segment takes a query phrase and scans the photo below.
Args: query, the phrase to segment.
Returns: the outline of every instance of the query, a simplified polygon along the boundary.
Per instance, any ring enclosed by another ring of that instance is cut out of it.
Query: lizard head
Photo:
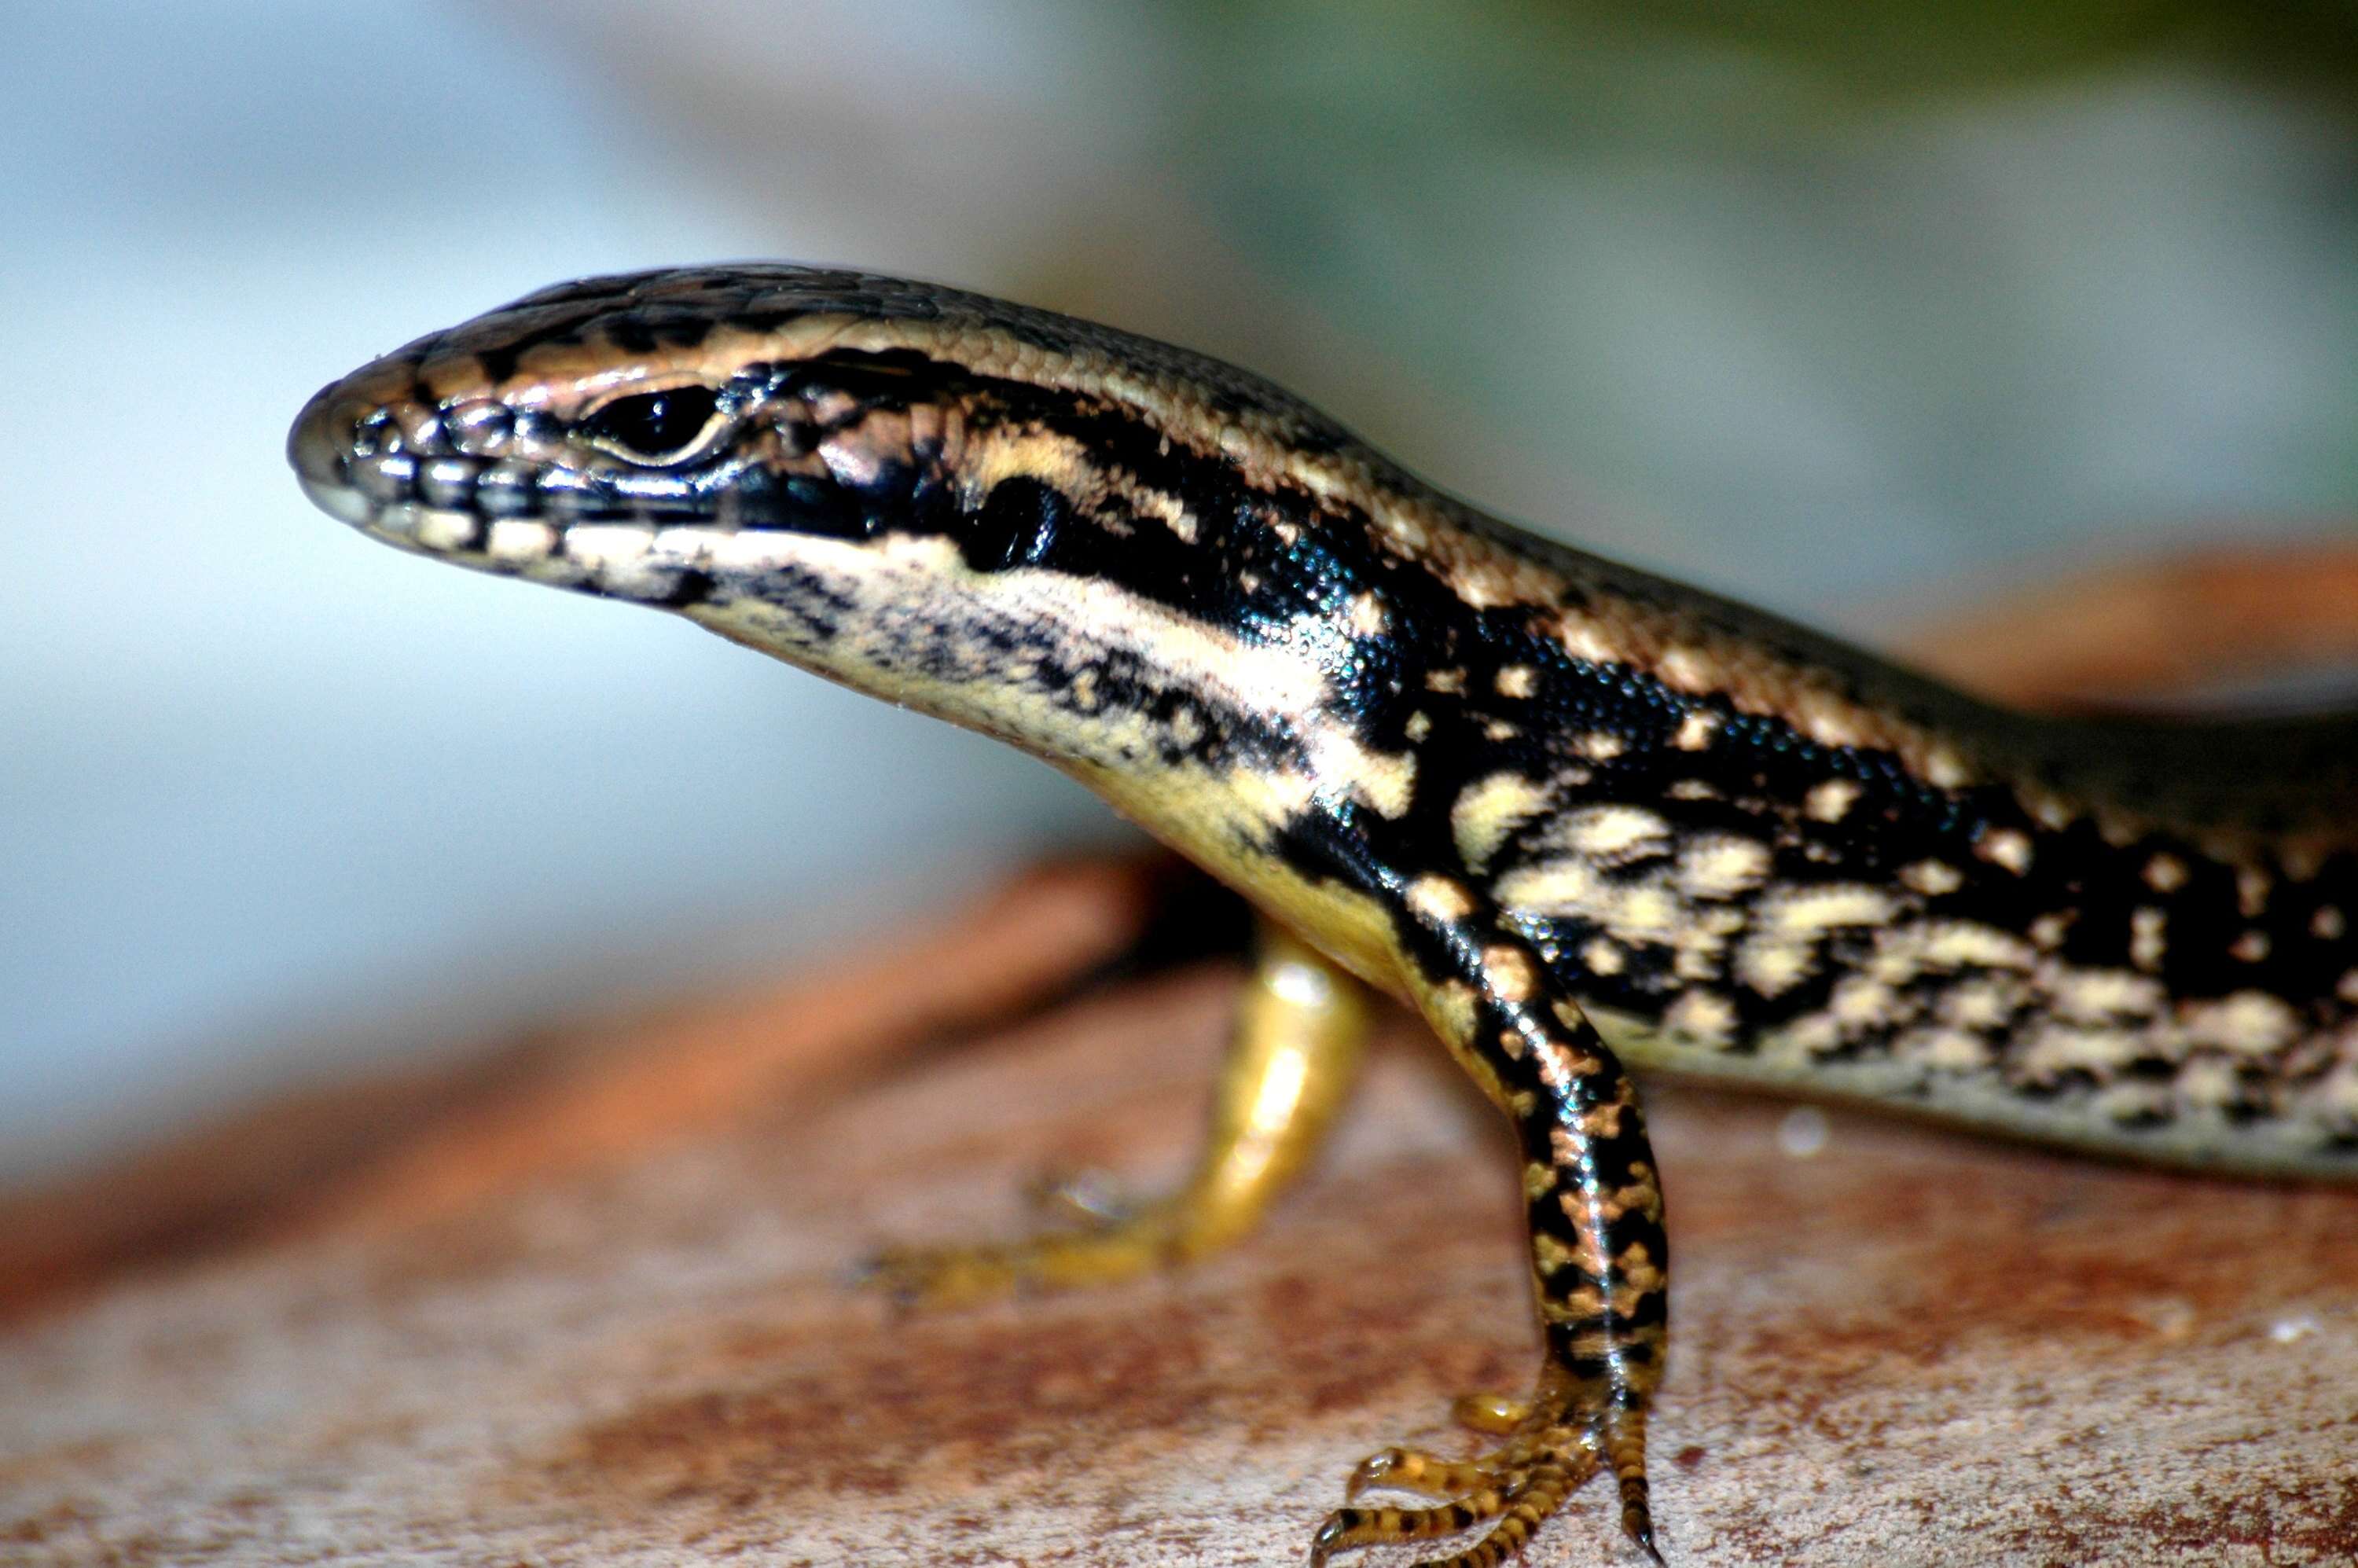
[[[865,544],[888,533],[947,532],[968,403],[965,364],[915,349],[876,280],[778,268],[596,277],[544,290],[385,355],[320,391],[303,410],[289,437],[288,456],[308,494],[326,510],[380,539],[469,566],[684,609],[755,557],[791,563],[795,538]]]
[[[545,290],[385,355],[318,393],[291,430],[288,457],[316,503],[378,539],[463,565],[670,610],[790,662],[1069,761],[1119,762],[1143,749],[1169,756],[1216,744],[1235,713],[1275,714],[1324,702],[1357,633],[1347,607],[1363,585],[1315,524],[1333,499],[1287,465],[1347,462],[1358,450],[1343,433],[1269,384],[1206,358],[1064,318],[925,285],[793,266],[735,266],[597,277]]]

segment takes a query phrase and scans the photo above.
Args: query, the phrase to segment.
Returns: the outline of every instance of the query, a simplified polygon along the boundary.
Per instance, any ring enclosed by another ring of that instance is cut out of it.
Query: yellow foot
[[[1184,1260],[1190,1250],[1166,1204],[1152,1204],[1121,1219],[1064,1231],[1052,1231],[1011,1242],[889,1249],[876,1256],[862,1271],[862,1281],[883,1290],[901,1304],[927,1308],[966,1305],[1014,1294],[1077,1288],[1122,1281]]]
[[[1661,1563],[1654,1544],[1642,1471],[1643,1417],[1628,1411],[1580,1415],[1552,1400],[1520,1401],[1472,1396],[1457,1402],[1456,1415],[1467,1424],[1507,1433],[1506,1441],[1478,1457],[1458,1460],[1412,1448],[1385,1449],[1357,1465],[1346,1487],[1347,1506],[1327,1517],[1314,1538],[1310,1558],[1314,1568],[1336,1552],[1368,1545],[1421,1541],[1459,1533],[1493,1520],[1480,1540],[1454,1554],[1420,1563],[1413,1568],[1493,1568],[1520,1550],[1539,1526],[1609,1460],[1621,1483],[1624,1529],[1652,1562]],[[1445,1500],[1436,1506],[1407,1509],[1356,1506],[1356,1499],[1367,1489],[1401,1490]]]
[[[1521,1429],[1531,1417],[1531,1401],[1496,1394],[1477,1394],[1461,1397],[1453,1403],[1452,1417],[1459,1423],[1478,1432],[1501,1435],[1512,1433]]]

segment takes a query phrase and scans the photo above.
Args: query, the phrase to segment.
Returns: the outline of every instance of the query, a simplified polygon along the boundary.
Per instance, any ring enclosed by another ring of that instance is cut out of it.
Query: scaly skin
[[[1902,1107],[2017,1134],[2157,1160],[2319,1176],[2358,1173],[2357,728],[2347,719],[2208,725],[2047,720],[1997,710],[1756,611],[1525,535],[1430,490],[1286,394],[1229,366],[1103,328],[926,285],[780,265],[653,272],[560,286],[391,354],[319,394],[295,426],[289,456],[320,505],[382,539],[450,561],[665,609],[820,675],[1004,739],[1076,776],[1299,935],[1271,939],[1223,1090],[1213,1150],[1178,1198],[1076,1238],[894,1256],[886,1280],[925,1300],[1115,1277],[1186,1257],[1248,1227],[1317,1138],[1356,1054],[1355,977],[1412,1003],[1519,1131],[1544,1361],[1530,1399],[1465,1412],[1500,1442],[1470,1461],[1390,1449],[1352,1479],[1444,1498],[1429,1509],[1344,1508],[1318,1530],[1313,1552],[1488,1528],[1450,1564],[1497,1563],[1600,1467],[1616,1475],[1625,1530],[1651,1554],[1643,1424],[1668,1346],[1661,1187],[1623,1061]]]

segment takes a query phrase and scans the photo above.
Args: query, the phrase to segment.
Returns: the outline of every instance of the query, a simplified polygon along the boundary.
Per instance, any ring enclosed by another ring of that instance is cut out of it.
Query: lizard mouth
[[[470,434],[461,418],[353,397],[341,383],[323,391],[306,406],[290,431],[287,453],[306,495],[326,514],[384,543],[481,570],[665,608],[680,609],[712,597],[716,585],[710,559],[715,530],[633,515],[606,496],[564,487],[568,470],[527,458],[512,427],[499,432],[498,450],[470,452],[458,449]],[[492,421],[478,416],[476,435]]]
[[[709,594],[711,541],[727,525],[655,497],[632,494],[589,480],[575,466],[549,460],[560,438],[542,416],[487,401],[442,408],[378,393],[384,377],[367,372],[372,385],[335,383],[310,399],[291,427],[286,450],[306,494],[324,513],[382,542],[480,569],[675,609]]]
[[[287,454],[308,497],[330,515],[379,536],[440,553],[460,554],[486,547],[491,531],[503,521],[526,521],[561,528],[575,522],[621,520],[628,512],[565,465],[548,460],[557,439],[540,417],[486,400],[446,409],[403,395],[371,395],[383,387],[355,384],[354,377],[325,388],[307,404],[290,429]],[[387,380],[372,370],[371,384]]]
[[[462,557],[485,550],[492,524],[503,517],[535,517],[548,509],[535,492],[532,468],[519,460],[461,450],[447,420],[438,410],[368,398],[346,382],[326,387],[308,403],[289,431],[287,453],[307,496],[329,515],[388,542],[433,553]]]

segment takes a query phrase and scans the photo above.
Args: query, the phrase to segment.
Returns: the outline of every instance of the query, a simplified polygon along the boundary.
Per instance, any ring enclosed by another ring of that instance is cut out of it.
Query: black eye
[[[617,398],[596,410],[580,422],[580,431],[593,441],[632,460],[658,465],[681,460],[699,443],[717,409],[717,394],[708,387],[694,384]]]
[[[989,493],[984,503],[961,533],[959,545],[969,567],[978,571],[994,571],[1040,564],[1055,544],[1069,507],[1064,493],[1036,480],[1019,476],[1001,481]]]

